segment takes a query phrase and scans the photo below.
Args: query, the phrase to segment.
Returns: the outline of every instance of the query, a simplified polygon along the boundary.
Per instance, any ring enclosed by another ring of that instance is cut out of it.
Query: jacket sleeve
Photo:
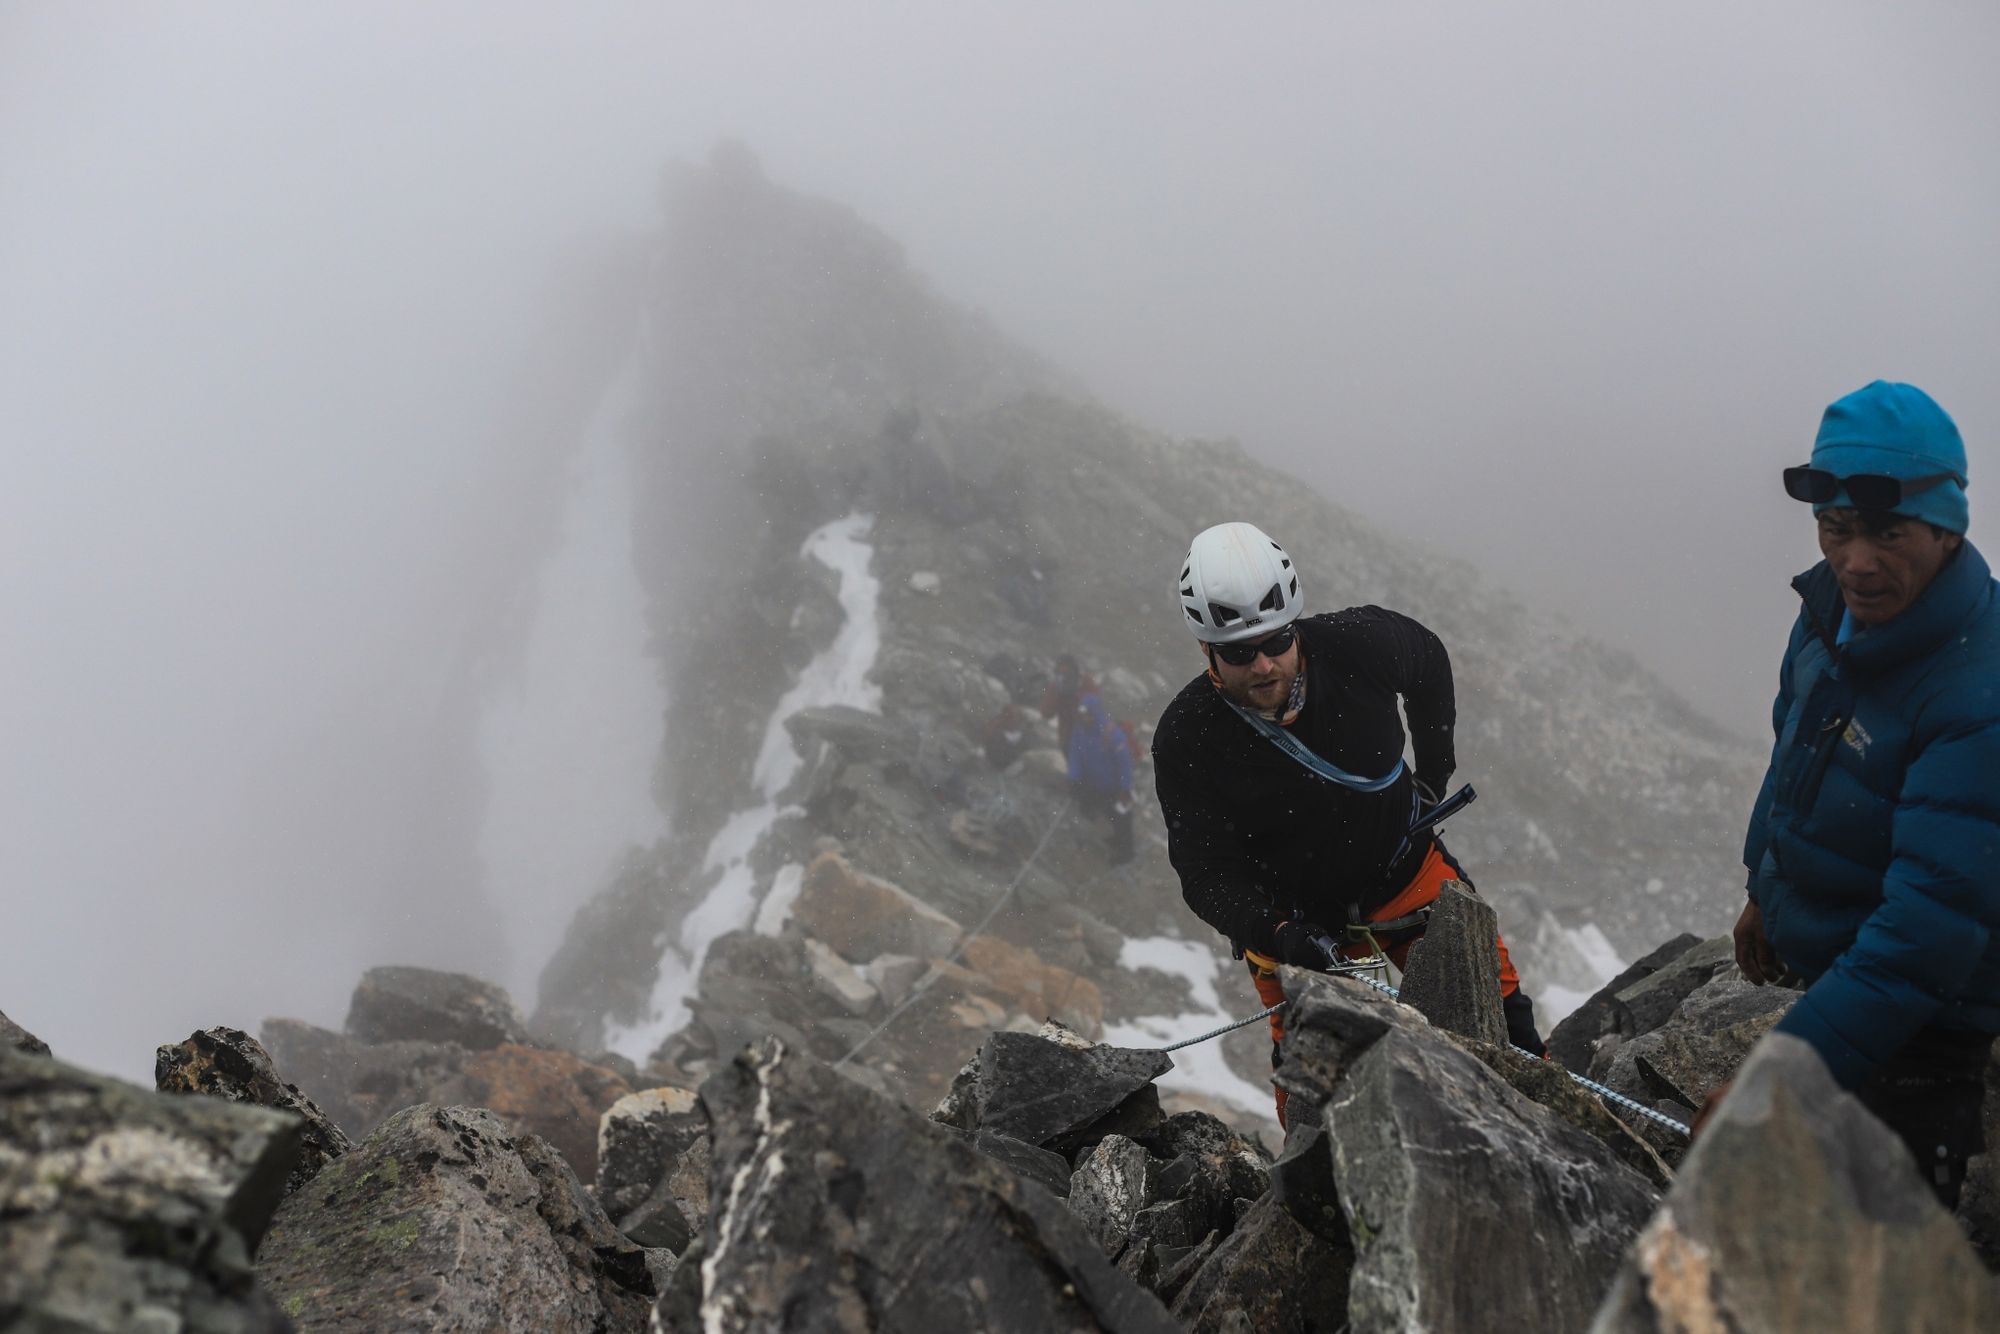
[[[1450,658],[1440,637],[1413,619],[1388,609],[1372,606],[1361,609],[1360,624],[1366,637],[1366,659],[1376,665],[1383,683],[1401,696],[1409,725],[1416,775],[1441,796],[1456,768],[1454,739],[1455,695]]]
[[[1929,705],[1917,728],[1915,758],[1907,769],[1892,826],[1892,860],[1884,877],[1882,902],[1863,924],[1853,942],[1776,1027],[1815,1046],[1840,1085],[1854,1089],[1963,990],[2000,925],[2000,792],[1991,777],[2000,771],[2000,717],[1986,707],[1968,709],[1970,689]]]
[[[1188,754],[1172,740],[1165,725],[1156,735],[1153,750],[1155,785],[1167,831],[1169,861],[1180,878],[1184,900],[1199,918],[1240,946],[1265,954],[1276,954],[1275,930],[1279,917],[1269,894],[1257,884],[1254,866],[1228,828],[1227,821],[1207,791],[1207,780]]]
[[[1800,638],[1806,627],[1805,615],[1802,611],[1795,625],[1780,667],[1779,689],[1772,708],[1773,752],[1757,796],[1746,833],[1743,857],[1747,875],[1746,890],[1754,901],[1756,886],[1768,845],[1768,818],[1778,760],[1776,752],[1777,737],[1781,736],[1794,699],[1792,664],[1800,646]]]

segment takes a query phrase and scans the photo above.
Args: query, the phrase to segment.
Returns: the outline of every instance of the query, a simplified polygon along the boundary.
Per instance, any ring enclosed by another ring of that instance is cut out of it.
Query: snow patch
[[[815,529],[801,547],[801,558],[812,558],[835,572],[844,619],[832,642],[806,665],[793,685],[778,702],[766,726],[751,780],[762,802],[731,815],[712,838],[703,858],[703,870],[721,874],[683,920],[678,940],[663,945],[648,1019],[629,1027],[613,1026],[606,1039],[606,1047],[643,1065],[666,1037],[685,1025],[702,962],[716,938],[752,926],[773,935],[796,898],[802,867],[782,867],[761,896],[751,857],[773,825],[799,808],[779,805],[778,798],[804,763],[784,723],[804,709],[840,705],[879,713],[882,690],[868,680],[880,648],[879,581],[869,570],[874,549],[864,540],[872,527],[873,516],[858,512]]]
[[[1589,991],[1577,991],[1557,986],[1547,986],[1534,996],[1537,1024],[1545,1035],[1628,966],[1594,922],[1578,928],[1566,928],[1564,933],[1570,945],[1597,977]]]
[[[804,867],[798,863],[788,863],[775,874],[756,916],[754,928],[759,935],[778,936],[787,921],[802,888]]]
[[[1216,985],[1218,959],[1205,944],[1165,936],[1128,938],[1121,947],[1119,965],[1127,970],[1150,969],[1180,978],[1187,984],[1193,1009],[1182,1014],[1147,1016],[1105,1026],[1104,1042],[1134,1048],[1155,1048],[1190,1037],[1244,1017],[1225,1010]],[[1223,1058],[1222,1038],[1174,1052],[1175,1068],[1156,1081],[1163,1089],[1182,1089],[1223,1100],[1264,1118],[1274,1117],[1273,1092],[1238,1075]]]

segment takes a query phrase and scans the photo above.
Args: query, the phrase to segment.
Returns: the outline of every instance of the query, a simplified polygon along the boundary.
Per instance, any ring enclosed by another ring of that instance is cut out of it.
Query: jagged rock
[[[1259,1200],[1190,1277],[1179,1277],[1184,1285],[1173,1302],[1172,1313],[1193,1334],[1335,1334],[1346,1329],[1352,1252],[1307,1229],[1271,1197]]]
[[[1331,1142],[1324,1127],[1314,1125],[1293,1128],[1288,1134],[1284,1149],[1270,1169],[1270,1198],[1307,1229],[1338,1245],[1348,1245],[1347,1226],[1334,1176]]]
[[[1701,942],[1694,933],[1682,933],[1639,958],[1598,989],[1593,995],[1556,1026],[1547,1039],[1549,1054],[1568,1068],[1586,1074],[1591,1070],[1597,1045],[1607,1037],[1631,1036],[1636,1032],[1617,995],[1651,976]]]
[[[1496,979],[1499,975],[1498,922],[1494,910],[1458,881],[1444,883],[1421,938],[1409,953],[1407,969],[1400,989],[1402,1001],[1427,1017],[1434,1026],[1482,1042],[1504,1046],[1508,1038]]]
[[[907,955],[886,954],[877,956],[864,965],[861,971],[866,980],[876,989],[884,1005],[891,1008],[901,1004],[929,970],[930,966],[926,960]]]
[[[50,1048],[32,1033],[10,1020],[4,1012],[0,1012],[0,1047],[8,1048],[28,1054],[46,1056],[51,1054]]]
[[[294,1019],[267,1019],[261,1029],[261,1043],[277,1066],[352,1139],[363,1138],[395,1111],[426,1100],[461,1069],[469,1053],[455,1044],[428,1042],[396,1042],[372,1045]]]
[[[675,1087],[639,1091],[619,1099],[600,1119],[596,1186],[598,1199],[613,1222],[635,1240],[671,1235],[676,1217],[696,1231],[705,1223],[707,1211],[707,1170],[710,1162],[708,1125],[694,1093]],[[641,1243],[681,1251],[688,1240],[683,1236],[678,1245],[653,1239]]]
[[[1699,1107],[1709,1090],[1730,1079],[1758,1041],[1771,1030],[1798,999],[1800,993],[1772,986],[1755,987],[1740,977],[1733,967],[1712,977],[1684,999],[1667,1021],[1621,1043],[1601,1081],[1629,1097],[1656,1106],[1668,1097],[1691,1108]]]
[[[962,935],[958,923],[889,882],[857,871],[840,854],[828,852],[817,857],[807,866],[792,917],[808,936],[818,939],[851,962],[865,962],[882,954],[904,954],[927,958],[947,957]]]
[[[1052,1330],[1168,1331],[1175,1328],[1156,1300],[1116,1272],[1064,1206],[952,1135],[773,1040],[740,1056],[702,1086],[701,1096],[715,1130],[714,1180],[729,1187],[714,1199],[700,1270],[699,1318],[708,1334],[816,1329],[1045,1331]],[[663,1329],[689,1328],[688,1295],[684,1289],[655,1316]]]
[[[1951,1216],[1941,1208],[1899,1139],[1837,1085],[1810,1047],[1785,1035],[1773,1035],[1760,1045],[1736,1076],[1733,1088],[1684,1162],[1673,1188],[1632,1248],[1592,1327],[1599,1334],[1651,1334],[1658,1330],[1792,1332],[1847,1330],[1953,1331],[2000,1328],[2000,1294]]]
[[[1664,1025],[1688,997],[1719,975],[1736,972],[1733,939],[1725,935],[1701,942],[1683,951],[1649,975],[1613,994],[1617,1004],[1615,1032],[1594,1041],[1589,1068],[1579,1071],[1603,1082],[1624,1043]]]
[[[1469,1049],[1524,1096],[1605,1143],[1619,1159],[1661,1191],[1672,1183],[1672,1166],[1646,1135],[1660,1132],[1655,1124],[1628,1112],[1632,1123],[1608,1109],[1603,1099],[1577,1085],[1559,1063],[1530,1057],[1512,1048],[1472,1043]],[[1679,1144],[1675,1145],[1674,1158],[1679,1159]]]
[[[1321,1125],[1322,1109],[1354,1058],[1392,1028],[1412,1026],[1429,1031],[1428,1021],[1419,1013],[1360,983],[1290,967],[1280,971],[1289,1004],[1283,1062],[1274,1075],[1274,1082],[1288,1092],[1288,1123],[1295,1128]]]
[[[1133,1137],[1171,1165],[1187,1160],[1197,1165],[1199,1173],[1208,1180],[1216,1196],[1222,1200],[1259,1198],[1270,1185],[1271,1157],[1261,1144],[1240,1136],[1212,1114],[1201,1111],[1184,1111],[1162,1119],[1156,1126]]]
[[[929,1119],[940,1124],[969,1133],[977,1129],[979,1124],[980,1108],[978,1081],[980,1066],[980,1055],[976,1051],[955,1075],[941,1100],[929,1115]]]
[[[368,969],[354,991],[344,1029],[349,1036],[370,1044],[404,1041],[450,1043],[475,1051],[527,1041],[526,1028],[504,989],[471,976],[409,966],[382,966]]]
[[[1068,1161],[1059,1154],[1033,1146],[989,1130],[971,1131],[970,1141],[978,1151],[1010,1168],[1024,1179],[1043,1187],[1059,1198],[1067,1198],[1071,1188],[1072,1169]]]
[[[1108,1135],[1080,1161],[1072,1175],[1067,1198],[1069,1206],[1107,1255],[1116,1259],[1141,1211],[1160,1200],[1159,1170],[1162,1166],[1140,1145],[1122,1135]]]
[[[433,1091],[432,1100],[445,1104],[481,1107],[495,1112],[517,1132],[539,1135],[554,1147],[580,1177],[595,1178],[598,1128],[602,1114],[632,1090],[612,1071],[590,1065],[570,1053],[509,1044],[470,1055],[457,1074]]]
[[[976,1125],[1036,1145],[1057,1144],[1103,1121],[1174,1065],[1166,1053],[1101,1046],[1077,1049],[1035,1034],[998,1032],[990,1035],[980,1052],[975,1089]],[[1151,1101],[1157,1114],[1156,1091]]]
[[[292,1113],[302,1119],[301,1153],[285,1184],[285,1193],[291,1193],[352,1146],[348,1136],[305,1094],[279,1077],[266,1050],[246,1033],[225,1026],[194,1032],[184,1043],[159,1046],[156,1053],[155,1084],[161,1093],[200,1094]]]
[[[1357,984],[1288,971],[1287,993],[1298,998],[1290,1015],[1281,1074],[1296,1099],[1307,1086],[1330,1088],[1323,1111],[1340,1201],[1356,1249],[1347,1313],[1357,1331],[1486,1328],[1582,1329],[1615,1271],[1625,1246],[1649,1215],[1658,1195],[1599,1139],[1568,1124],[1515,1091],[1486,1065],[1425,1023],[1408,1021],[1357,995]]]
[[[1035,951],[984,934],[969,941],[961,957],[966,965],[989,981],[991,994],[1017,1011],[1045,1018],[1053,1018],[1085,1037],[1094,1037],[1102,1032],[1104,1005],[1102,992],[1094,982],[1070,970],[1046,963]]]
[[[290,1327],[256,1282],[249,1264],[298,1159],[301,1122],[291,1114],[214,1099],[163,1096],[0,1045],[0,1325],[28,1330],[73,1331],[186,1330],[194,1334],[272,1334]]]
[[[806,939],[804,945],[812,977],[820,993],[840,1006],[852,1016],[866,1015],[880,1000],[879,992],[858,969],[818,940]]]
[[[258,1274],[287,1308],[311,1330],[368,1332],[393,1329],[545,1331],[555,1329],[635,1330],[643,1326],[655,1291],[644,1253],[620,1235],[556,1152],[537,1136],[513,1133],[496,1115],[480,1109],[423,1104],[400,1111],[353,1151],[336,1161],[281,1206],[258,1259]]]

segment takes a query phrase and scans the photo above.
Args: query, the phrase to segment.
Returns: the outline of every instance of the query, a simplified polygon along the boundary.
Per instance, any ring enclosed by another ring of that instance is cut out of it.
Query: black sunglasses
[[[1296,629],[1289,626],[1259,641],[1214,644],[1210,646],[1222,661],[1233,666],[1249,666],[1261,654],[1275,660],[1290,650],[1296,638]]]
[[[1948,482],[1966,483],[1958,474],[1949,472],[1909,479],[1877,474],[1862,474],[1840,477],[1827,470],[1806,466],[1787,467],[1783,474],[1785,489],[1794,500],[1817,504],[1829,503],[1844,490],[1855,508],[1866,510],[1897,510],[1906,497]]]

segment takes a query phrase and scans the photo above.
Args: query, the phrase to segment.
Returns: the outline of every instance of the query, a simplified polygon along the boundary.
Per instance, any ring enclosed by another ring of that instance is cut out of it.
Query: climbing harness
[[[1689,1127],[1681,1122],[1584,1076],[1564,1070],[1570,1080],[1606,1101],[1658,1124],[1683,1136],[1690,1136]],[[1264,1010],[1206,1033],[1154,1050],[1170,1052],[1207,1041],[1267,1018],[1290,1003],[1282,1002]],[[1366,975],[1374,966],[1374,960],[1364,964],[1327,971],[1330,975],[1349,976],[1401,1003],[1399,989]],[[1535,1053],[1510,1043],[1510,1049],[1539,1061]]]
[[[1054,816],[1035,847],[1010,883],[975,926],[965,933],[944,960],[934,963],[905,999],[833,1065],[835,1070],[847,1064],[878,1037],[923,995],[942,973],[944,968],[956,963],[970,943],[982,933],[1023,884],[1055,833],[1064,824],[1074,804],[1066,799]]]

